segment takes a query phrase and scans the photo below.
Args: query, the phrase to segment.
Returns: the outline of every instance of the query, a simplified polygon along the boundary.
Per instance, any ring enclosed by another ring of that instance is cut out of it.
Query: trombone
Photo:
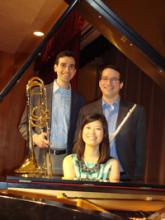
[[[42,158],[39,159],[42,161],[39,165],[39,160],[37,161],[34,149],[34,145],[32,136],[34,133],[34,129],[38,133],[46,132],[49,143],[51,142],[49,141],[50,135],[50,130],[48,124],[49,116],[49,112],[47,106],[47,100],[46,89],[44,84],[42,80],[38,77],[32,77],[28,82],[26,86],[27,101],[27,105],[28,127],[28,139],[29,155],[28,157],[21,166],[21,167],[14,171],[18,174],[22,174],[25,176],[39,176],[43,177],[47,176],[49,177],[53,176],[52,162],[51,157],[50,149],[50,145],[49,145],[47,150],[47,148],[41,149],[39,149]]]

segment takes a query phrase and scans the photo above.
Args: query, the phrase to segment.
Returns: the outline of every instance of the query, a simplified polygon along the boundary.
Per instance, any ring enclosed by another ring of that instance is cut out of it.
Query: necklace
[[[80,169],[85,172],[92,173],[96,172],[99,168],[100,166],[101,165],[97,163],[92,167],[90,168],[89,166],[88,168],[84,161],[81,160],[80,163]]]

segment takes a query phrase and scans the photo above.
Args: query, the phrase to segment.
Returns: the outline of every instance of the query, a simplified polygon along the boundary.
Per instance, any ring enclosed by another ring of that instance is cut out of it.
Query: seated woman
[[[111,182],[118,182],[120,178],[119,165],[118,161],[116,159],[110,158],[110,154],[109,143],[107,123],[105,117],[100,114],[94,114],[92,115],[88,115],[84,120],[81,127],[79,134],[78,139],[74,146],[74,154],[69,155],[64,158],[63,163],[63,167],[64,179],[69,179],[94,180],[105,181],[107,180]]]

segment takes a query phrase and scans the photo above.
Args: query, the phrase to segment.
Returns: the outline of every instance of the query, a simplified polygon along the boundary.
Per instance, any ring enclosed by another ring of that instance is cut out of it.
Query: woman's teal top
[[[74,166],[75,167],[76,179],[87,180],[95,180],[104,181],[109,179],[109,177],[111,170],[111,166],[110,159],[105,163],[101,164],[85,162],[78,160],[77,155],[75,154],[73,154],[71,155]]]

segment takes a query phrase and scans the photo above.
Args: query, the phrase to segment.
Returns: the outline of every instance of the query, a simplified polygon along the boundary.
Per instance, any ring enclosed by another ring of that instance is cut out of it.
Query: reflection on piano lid
[[[39,45],[28,58],[21,68],[15,74],[7,84],[0,92],[0,101],[8,94],[11,89],[25,72],[42,51],[47,44],[50,39],[55,33],[63,22],[71,12],[75,8],[86,20],[99,30],[100,33],[104,36],[118,49],[130,59],[141,69],[155,81],[161,88],[165,89],[165,80],[164,76],[165,68],[165,61],[164,54],[158,51],[165,48],[164,47],[163,35],[164,31],[164,23],[163,24],[164,13],[158,13],[163,11],[163,6],[162,0],[157,1],[159,6],[157,9],[157,15],[152,17],[152,13],[142,13],[141,9],[137,12],[142,16],[151,16],[150,18],[155,19],[159,19],[155,22],[151,22],[151,19],[142,19],[148,22],[146,28],[143,28],[144,33],[148,35],[147,40],[143,39],[140,34],[136,32],[129,26],[112,10],[110,6],[112,1],[108,1],[102,0],[96,1],[86,0],[82,1],[76,0],[65,0],[70,5],[67,9],[52,28],[47,34],[43,40]],[[150,32],[147,32],[146,29],[150,24],[153,29],[152,25],[155,23],[156,27],[162,28],[158,31],[155,31],[155,33],[160,34],[155,40],[156,46],[158,41],[161,42],[159,49],[156,50],[152,45],[147,42],[154,37],[150,38]],[[155,11],[154,2],[155,1],[151,1],[149,5],[147,3],[148,11],[151,9]],[[113,1],[118,5],[120,6],[117,1]],[[125,5],[129,5],[128,1]],[[162,24],[162,25],[157,25],[157,23]],[[137,9],[136,5],[134,9]]]
[[[68,202],[75,206],[79,207],[79,204],[87,209],[88,206],[90,210],[95,210],[103,212],[110,211],[115,213],[122,212],[147,212],[148,217],[152,212],[158,211],[164,207],[165,207],[165,185],[147,185],[139,183],[114,183],[104,182],[82,181],[63,180],[54,178],[49,179],[45,178],[26,178],[22,177],[8,176],[7,179],[8,193],[17,196],[22,196],[27,197],[33,199],[35,198],[53,201],[60,201],[68,204]]]
[[[155,81],[161,88],[165,89],[165,80],[164,76],[165,72],[165,45],[163,40],[164,38],[163,34],[164,32],[164,14],[162,2],[161,0],[154,0],[149,3],[151,4],[146,4],[148,13],[142,12],[141,8],[144,6],[144,1],[140,0],[131,2],[133,1],[128,0],[123,2],[119,2],[114,0],[101,0],[97,1],[85,0],[79,3],[77,9],[79,13],[90,23],[105,37],[120,51],[124,54],[137,65],[140,69]],[[154,33],[151,38],[151,33],[145,30],[154,29]],[[128,5],[130,8],[130,13],[128,13]],[[154,27],[154,24],[160,23]],[[153,17],[152,14],[157,15]],[[139,20],[139,14],[141,15]]]

